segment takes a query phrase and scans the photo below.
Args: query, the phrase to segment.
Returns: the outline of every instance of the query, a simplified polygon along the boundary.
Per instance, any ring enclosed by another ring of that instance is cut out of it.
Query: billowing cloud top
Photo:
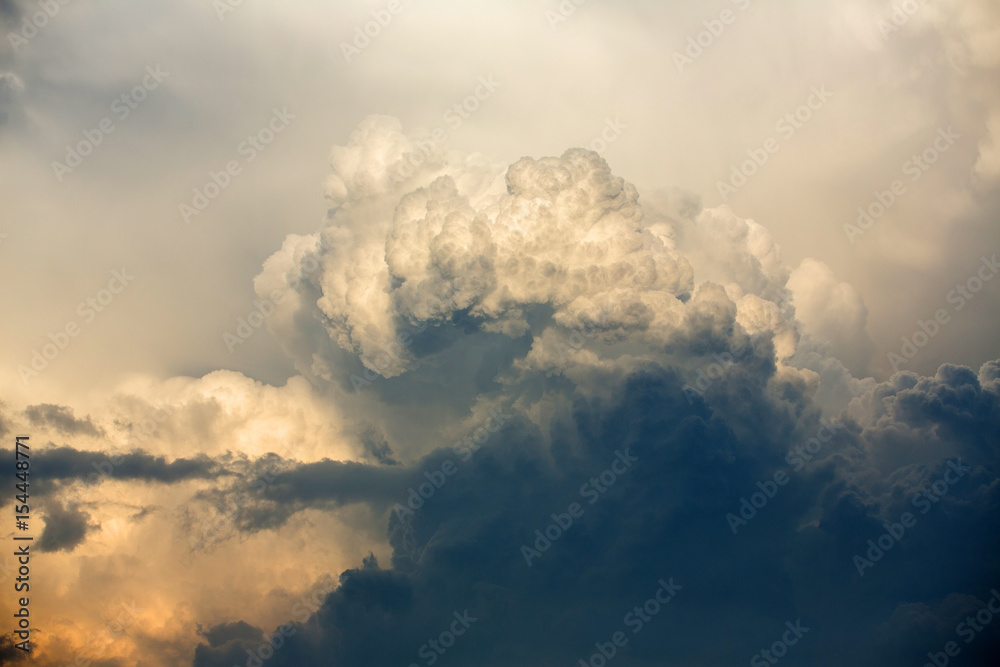
[[[726,207],[704,210],[698,205],[644,208],[634,187],[612,173],[604,158],[586,149],[571,149],[558,158],[522,158],[504,172],[477,156],[444,155],[428,139],[403,134],[397,120],[372,116],[363,122],[347,146],[333,149],[327,193],[334,206],[324,229],[310,236],[290,236],[255,281],[261,299],[277,291],[291,294],[268,325],[293,355],[301,372],[327,379],[337,362],[329,343],[358,357],[366,368],[388,378],[417,367],[418,346],[411,345],[415,330],[457,324],[515,339],[531,333],[535,339],[526,365],[553,370],[547,331],[586,332],[607,344],[600,357],[658,356],[675,347],[696,348],[705,327],[712,336],[733,336],[737,321],[748,334],[772,334],[781,358],[795,354],[798,333],[786,286],[789,274],[766,230],[753,221],[739,219]],[[846,302],[848,336],[863,332],[865,307],[856,300]],[[802,277],[795,287],[807,299],[813,283]],[[597,363],[597,357],[577,355],[579,361]],[[702,281],[696,289],[696,266]]]

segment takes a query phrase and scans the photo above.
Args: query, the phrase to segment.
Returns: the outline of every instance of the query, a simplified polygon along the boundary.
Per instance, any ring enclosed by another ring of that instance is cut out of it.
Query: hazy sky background
[[[306,295],[310,279],[328,285],[365,264],[342,264],[332,251],[318,274],[297,276],[290,258],[261,271],[290,235],[315,235],[339,206],[353,215],[353,238],[384,237],[396,202],[359,176],[340,202],[331,200],[331,148],[365,143],[352,134],[371,114],[399,118],[402,135],[380,122],[366,139],[371,150],[442,127],[463,194],[502,195],[503,170],[523,157],[562,156],[569,147],[590,147],[610,125],[621,129],[599,150],[613,174],[634,185],[648,222],[669,221],[671,240],[694,266],[693,286],[709,281],[759,294],[746,278],[793,289],[801,356],[776,372],[802,404],[795,417],[837,417],[846,408],[859,423],[888,428],[873,401],[894,373],[887,357],[942,307],[953,317],[903,369],[931,377],[944,362],[978,369],[999,357],[1000,301],[995,280],[956,312],[947,295],[1000,251],[1000,5],[990,0],[926,0],[891,33],[879,28],[894,6],[882,0],[658,2],[591,0],[579,6],[555,0],[409,1],[362,51],[345,58],[344,47],[386,2],[244,2],[223,12],[223,1],[66,3],[26,42],[10,39],[39,8],[35,2],[0,0],[0,273],[6,315],[0,322],[0,434],[27,431],[40,442],[98,453],[140,449],[163,461],[134,461],[136,471],[94,488],[61,480],[39,508],[87,537],[45,556],[47,584],[34,612],[56,620],[38,640],[50,661],[67,660],[114,614],[107,606],[138,600],[142,629],[102,650],[108,665],[190,663],[202,629],[239,620],[268,630],[290,619],[288,610],[329,571],[334,579],[372,551],[384,567],[400,550],[386,538],[386,497],[320,507],[305,498],[271,527],[223,541],[211,554],[191,554],[181,531],[228,482],[264,468],[256,458],[273,451],[287,470],[323,459],[421,467],[433,452],[481,425],[487,411],[549,390],[545,355],[488,334],[427,340],[437,364],[377,385],[367,394],[352,391],[348,375],[363,372],[364,355],[336,338],[337,318],[368,307],[325,305],[329,339],[306,306],[276,318],[232,351],[224,341],[271,283]],[[242,169],[206,208],[186,223],[179,208],[233,159]],[[907,191],[853,244],[845,230],[897,178]],[[72,173],[57,175],[52,167],[107,117],[115,127]],[[771,138],[780,148],[724,202],[718,185]],[[18,371],[71,321],[82,330],[36,378]],[[123,270],[135,279],[88,323],[77,308]],[[914,183],[904,169],[947,130],[958,137]],[[725,10],[734,18],[692,61],[679,66],[677,56]],[[271,122],[277,109],[291,120],[249,163],[240,145]],[[149,68],[168,73],[124,119],[114,101],[141,84]],[[456,129],[444,114],[483,86],[483,79],[499,85]],[[830,94],[792,134],[777,123],[820,91]],[[522,375],[494,392],[484,369],[502,369],[523,356]],[[886,475],[904,460],[889,434],[889,452],[870,452],[873,468]],[[155,406],[170,414],[149,440],[135,435]],[[363,151],[332,168],[340,176],[379,162]],[[675,355],[688,348],[665,335],[647,344]],[[769,319],[779,357],[791,331]],[[926,465],[957,454],[959,446],[916,456]],[[518,405],[542,430],[547,407]],[[773,444],[815,427],[795,422]]]

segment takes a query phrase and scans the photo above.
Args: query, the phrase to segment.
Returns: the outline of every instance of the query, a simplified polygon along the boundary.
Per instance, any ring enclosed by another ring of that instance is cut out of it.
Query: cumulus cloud
[[[300,320],[318,319],[335,345],[359,356],[366,367],[390,378],[415,367],[414,351],[399,342],[420,325],[442,326],[463,318],[480,330],[518,337],[529,331],[531,314],[545,308],[562,327],[597,326],[609,337],[622,338],[637,330],[660,337],[676,323],[681,302],[693,289],[691,270],[668,239],[645,231],[635,188],[611,174],[606,162],[593,152],[573,148],[560,158],[524,159],[510,166],[503,179],[507,192],[499,192],[473,157],[438,163],[429,156],[419,169],[426,183],[410,190],[414,179],[394,185],[397,171],[421,140],[403,136],[397,121],[375,116],[364,121],[347,147],[334,149],[328,196],[339,205],[325,230],[310,238],[290,237],[281,251],[269,259],[255,284],[259,294],[276,289],[295,289],[301,298],[290,300],[289,309],[302,309]],[[271,327],[279,337],[288,339],[288,314]],[[310,370],[325,353],[321,344],[306,357]],[[292,338],[311,339],[306,333],[291,333]]]
[[[383,185],[378,168],[401,150],[394,142],[375,141],[374,149],[350,151],[351,177],[335,181],[341,207],[318,235],[290,238],[258,277],[258,288],[283,288],[297,294],[274,330],[290,349],[306,343],[300,358],[328,370],[354,356],[393,382],[442,371],[419,357],[427,352],[412,343],[377,361],[402,332],[427,324],[447,332],[438,345],[457,347],[469,337],[513,350],[491,393],[513,402],[516,415],[418,510],[401,510],[402,490],[456,454],[440,447],[402,467],[326,461],[286,468],[242,526],[249,532],[281,525],[302,511],[353,503],[371,506],[387,521],[392,561],[347,570],[316,613],[295,621],[295,632],[270,660],[281,666],[327,659],[347,665],[413,662],[456,610],[477,617],[474,640],[456,643],[448,658],[459,663],[545,665],[588,658],[596,643],[620,628],[625,613],[654,594],[659,579],[673,577],[684,588],[657,626],[621,652],[621,664],[643,664],[669,654],[682,664],[735,663],[755,654],[787,620],[802,619],[813,634],[795,650],[803,664],[822,664],[828,655],[850,655],[856,665],[882,665],[888,656],[919,655],[913,632],[920,626],[927,651],[948,640],[955,609],[947,595],[983,596],[1000,572],[989,556],[996,527],[1000,364],[991,361],[978,371],[946,364],[931,378],[903,372],[882,383],[851,374],[866,370],[871,351],[863,299],[821,262],[807,260],[791,271],[765,228],[724,208],[706,209],[684,193],[668,192],[644,207],[633,187],[614,177],[600,156],[575,148],[558,158],[522,159],[507,169],[506,192],[470,199],[452,175],[438,175],[402,194]],[[934,512],[921,517],[885,560],[899,560],[860,573],[853,558],[956,465],[963,471]],[[353,244],[356,211],[380,198],[391,211],[360,252]],[[538,534],[575,501],[584,514],[549,543]],[[197,648],[198,665],[224,665],[235,650],[207,643]],[[380,286],[368,301],[348,297],[350,282],[361,275]],[[625,451],[637,461],[610,484],[600,473]],[[748,516],[743,501],[771,484],[775,496]],[[1000,639],[992,630],[981,645],[994,648]],[[408,393],[402,401],[421,404],[422,396]],[[256,638],[234,642],[251,651]],[[599,485],[591,505],[584,490]],[[529,565],[524,546],[538,549]]]
[[[830,268],[818,260],[807,258],[789,275],[788,288],[791,293],[802,332],[830,346],[830,356],[840,360],[856,377],[867,377],[875,347],[866,330],[868,312],[863,300],[857,289],[845,281],[838,281]]]
[[[323,230],[311,236],[289,236],[281,250],[270,257],[254,283],[259,295],[278,290],[291,295],[268,325],[305,374],[330,381],[356,356],[369,371],[395,378],[420,366],[420,346],[410,344],[416,333],[431,326],[441,345],[450,346],[458,329],[500,334],[514,340],[530,334],[536,343],[524,363],[537,371],[547,367],[546,341],[584,329],[612,347],[625,342],[643,349],[618,346],[612,356],[630,358],[700,338],[703,327],[735,326],[713,315],[700,315],[712,300],[748,333],[770,332],[782,358],[793,356],[799,335],[785,296],[789,274],[769,233],[755,221],[739,219],[728,207],[706,210],[696,201],[656,201],[646,210],[632,185],[613,175],[604,159],[589,150],[571,149],[559,158],[523,158],[492,182],[472,158],[426,156],[408,180],[400,180],[397,171],[421,141],[403,134],[396,120],[373,116],[365,120],[346,147],[334,149],[328,195],[337,206]]]
[[[221,33],[203,3],[179,3],[134,42],[153,45],[182,27],[191,45],[230,56],[206,69],[204,54],[171,55],[177,93],[144,105],[58,193],[45,169],[22,170],[3,181],[48,203],[47,221],[77,221],[84,192],[116,233],[100,234],[102,253],[65,252],[95,276],[108,256],[134,257],[152,269],[193,253],[219,273],[151,283],[162,290],[120,307],[87,336],[90,354],[65,354],[37,384],[10,392],[0,410],[0,435],[32,432],[33,492],[45,526],[36,563],[47,579],[31,602],[39,623],[37,664],[242,665],[284,623],[295,631],[265,664],[425,664],[421,648],[465,610],[477,620],[440,663],[544,666],[585,661],[666,578],[684,587],[616,656],[615,664],[744,664],[798,618],[811,629],[787,659],[802,664],[921,664],[997,586],[997,434],[1000,364],[921,366],[917,372],[869,378],[869,334],[918,317],[941,275],[915,282],[915,271],[956,266],[938,240],[984,241],[997,173],[998,5],[992,0],[929,2],[888,40],[877,33],[875,17],[892,10],[884,0],[789,5],[754,3],[728,35],[678,77],[669,58],[640,63],[608,44],[679,45],[709,17],[696,3],[654,7],[639,21],[621,4],[584,7],[552,37],[536,9],[495,2],[476,10],[486,28],[540,26],[540,59],[478,51],[476,28],[437,35],[473,67],[507,69],[511,81],[455,139],[505,152],[505,160],[451,150],[436,133],[407,130],[395,117],[371,116],[330,152],[326,217],[319,229],[298,223],[311,208],[313,140],[282,139],[211,207],[219,223],[259,219],[264,226],[234,242],[223,223],[144,241],[117,228],[119,221],[157,217],[143,201],[172,201],[232,150],[232,128],[256,127],[276,88],[335,113],[336,125],[371,107],[372,75],[396,89],[377,101],[420,119],[430,88],[450,91],[463,74],[455,68],[387,70],[398,54],[415,54],[441,24],[434,12],[403,15],[357,63],[296,79],[280,68],[248,82],[231,74],[261,52],[254,22],[232,17]],[[29,163],[46,164],[136,83],[129,58],[113,60],[87,42],[134,29],[139,14],[73,6],[12,62],[0,46],[0,115],[27,129],[7,146]],[[953,124],[963,139],[879,226],[887,241],[877,266],[848,249],[815,242],[879,187],[935,126]],[[687,190],[641,191],[606,163],[614,159],[636,183],[709,182],[801,97],[820,70],[836,95],[728,206],[708,206]],[[252,350],[228,358],[218,340],[223,303],[263,256],[253,288],[262,300],[284,295],[266,325],[297,373],[273,354],[264,384]],[[292,16],[273,10],[274,43],[312,59],[329,57],[330,35],[362,19],[347,3]],[[600,83],[599,103],[624,108],[635,133],[597,153],[564,147],[592,134],[586,100],[551,92],[580,72]],[[983,326],[992,312],[985,298],[948,334],[975,363],[996,355]],[[49,324],[23,328],[64,278],[47,276],[23,295],[10,365]],[[906,511],[917,513],[917,524],[862,576],[852,560]],[[36,225],[17,238],[13,272],[29,268],[62,237]],[[528,566],[522,549],[574,501],[585,512]],[[986,664],[1000,649],[995,622],[961,656],[968,664]],[[190,103],[192,91],[219,89],[221,71],[240,112]],[[220,369],[197,377],[121,377],[122,369],[212,370],[234,362],[247,374]],[[413,512],[398,511],[449,462],[457,471]],[[923,515],[912,503],[959,466],[969,467]],[[773,483],[777,492],[743,526],[728,520]],[[31,2],[0,0],[0,21],[14,29]],[[610,485],[600,480],[625,450],[638,459]],[[783,61],[782,85],[762,96],[759,81]],[[129,197],[103,198],[128,164]],[[184,140],[164,130],[178,113],[193,119]],[[12,220],[32,221],[38,208],[14,197]],[[302,109],[300,129],[323,133],[318,114]],[[136,609],[126,633],[109,633],[125,608]],[[511,415],[498,430],[483,430],[496,409]],[[890,238],[896,215],[905,221],[906,243]],[[211,338],[219,352],[191,353],[191,345]],[[135,160],[125,148],[155,152],[159,160]],[[859,53],[853,28],[864,33],[872,52]],[[18,653],[0,639],[0,663]],[[552,38],[580,57],[561,59]],[[580,490],[603,488],[592,506]],[[855,276],[830,270],[858,262]],[[644,85],[664,73],[667,88]],[[73,378],[90,391],[72,397]],[[120,325],[142,319],[145,333]]]
[[[587,657],[664,578],[684,586],[675,604],[618,658],[623,665],[647,663],[669,653],[685,664],[733,663],[754,654],[787,621],[802,618],[814,634],[796,650],[803,663],[821,664],[832,653],[872,666],[911,649],[915,628],[935,627],[942,640],[954,607],[946,595],[978,596],[996,576],[988,535],[995,534],[999,363],[973,370],[946,364],[931,378],[903,372],[882,383],[864,376],[871,355],[866,306],[859,294],[822,263],[808,259],[792,270],[764,225],[680,191],[659,192],[646,201],[595,152],[573,148],[556,157],[523,158],[504,168],[481,156],[457,154],[381,115],[365,119],[344,147],[333,148],[326,192],[331,207],[320,231],[288,236],[253,281],[258,295],[284,294],[266,324],[300,373],[278,388],[226,370],[196,378],[130,379],[82,420],[68,407],[40,403],[18,412],[28,423],[66,435],[108,438],[110,452],[51,445],[37,455],[37,466],[58,487],[46,550],[84,552],[96,573],[108,574],[97,562],[113,553],[132,578],[140,576],[152,546],[124,550],[121,535],[140,535],[165,549],[157,564],[173,569],[194,561],[216,575],[249,543],[278,558],[285,540],[314,559],[286,586],[283,572],[262,573],[227,606],[208,593],[226,587],[201,580],[193,607],[208,629],[193,630],[193,612],[175,608],[168,622],[119,650],[124,661],[156,642],[198,641],[194,665],[231,665],[285,622],[295,628],[270,664],[409,664],[456,611],[476,615],[475,640],[456,645],[448,658],[459,663],[544,665]],[[878,566],[862,577],[851,559],[958,460],[968,463],[969,473],[886,559],[899,557],[907,567]],[[577,501],[585,513],[546,548],[536,534]],[[745,500],[771,483],[779,493],[738,524]],[[488,410],[509,410],[513,417],[478,444]],[[635,464],[608,485],[603,474],[619,456],[635,456]],[[70,632],[52,655],[70,655],[81,642]],[[413,488],[433,483],[433,495],[412,508]],[[962,526],[946,551],[939,546],[948,522]],[[431,482],[448,463],[456,467],[440,486]],[[315,605],[296,603],[303,590],[317,595]],[[332,551],[336,566],[313,567]],[[529,565],[525,545],[541,552]],[[332,571],[340,586],[322,587]],[[777,488],[776,470],[790,479]]]

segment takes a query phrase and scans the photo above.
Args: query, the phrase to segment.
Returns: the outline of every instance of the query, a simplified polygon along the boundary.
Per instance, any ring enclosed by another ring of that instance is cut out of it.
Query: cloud
[[[20,78],[13,72],[0,72],[0,126],[6,123],[16,100],[23,90],[24,85]]]
[[[89,524],[90,515],[76,507],[64,507],[61,502],[53,500],[48,502],[44,511],[44,520],[45,526],[37,544],[38,549],[41,553],[62,551],[71,552],[84,541],[89,530],[97,527]]]
[[[82,435],[96,437],[104,436],[103,430],[93,424],[89,417],[85,419],[76,419],[70,407],[49,404],[38,404],[25,407],[25,414],[32,426],[40,428],[49,427],[68,435]]]
[[[803,332],[830,346],[829,356],[839,360],[857,377],[867,377],[875,348],[866,330],[868,312],[860,293],[847,282],[838,281],[829,267],[818,260],[807,257],[789,277],[788,287],[792,294],[798,320]]]
[[[1000,180],[1000,109],[993,110],[987,122],[988,136],[979,146],[979,155],[974,168],[977,174],[984,179],[995,181]]]
[[[200,579],[150,593],[165,620],[130,641],[122,654],[178,658],[196,640],[195,665],[234,664],[259,645],[263,629],[294,619],[296,631],[270,664],[406,664],[464,608],[481,619],[447,657],[459,664],[545,664],[587,656],[621,624],[624,613],[651,596],[659,577],[675,577],[685,587],[671,607],[617,659],[622,664],[648,664],[670,654],[683,664],[730,664],[766,646],[785,621],[802,616],[814,630],[797,650],[803,663],[822,664],[831,653],[872,665],[913,647],[913,619],[928,616],[944,638],[954,594],[968,605],[997,574],[989,558],[996,526],[997,362],[973,370],[948,364],[930,378],[904,372],[883,383],[863,377],[870,354],[866,306],[859,293],[818,260],[788,267],[766,226],[679,190],[643,197],[596,153],[581,149],[503,164],[481,155],[462,155],[384,115],[365,118],[346,144],[331,150],[327,218],[316,234],[289,234],[253,281],[258,296],[286,295],[266,324],[300,373],[278,388],[231,371],[126,383],[80,421],[64,406],[31,405],[24,417],[69,435],[103,435],[111,443],[107,453],[51,445],[39,455],[39,470],[61,485],[60,501],[85,492],[103,529],[78,545],[82,581],[108,581],[122,569],[130,583],[159,568],[173,573],[194,562]],[[958,456],[974,470],[879,566],[860,580],[850,559]],[[502,405],[517,414],[409,520],[391,508],[456,453],[447,445],[476,433],[487,408]],[[529,569],[520,550],[610,465],[623,447],[640,459]],[[820,431],[820,417],[838,417],[843,426],[737,536],[724,519]],[[340,570],[340,585],[313,614],[295,612],[295,597],[322,568],[342,568],[349,557],[363,565]],[[214,552],[188,550],[190,533],[217,521],[223,544]],[[107,466],[114,484],[78,485]],[[368,542],[381,556],[361,561],[356,546]],[[194,635],[195,620],[208,618],[209,630]],[[76,638],[58,646],[71,655]]]
[[[15,0],[0,0],[0,14],[5,19],[16,17],[19,13],[18,2]]]
[[[323,233],[310,238],[290,237],[284,248],[269,259],[255,282],[258,295],[276,289],[298,291],[299,297],[288,302],[300,315],[283,314],[268,324],[280,339],[315,340],[315,335],[286,330],[294,322],[321,322],[331,342],[360,358],[365,367],[389,378],[416,367],[415,353],[402,341],[419,325],[445,326],[461,319],[475,329],[516,338],[529,331],[531,313],[550,308],[554,321],[563,327],[599,326],[606,337],[621,339],[637,330],[659,338],[678,319],[681,302],[693,289],[691,269],[667,239],[641,230],[642,213],[634,187],[612,174],[606,162],[592,151],[572,149],[559,158],[523,159],[509,167],[504,178],[506,193],[484,183],[479,165],[456,159],[429,175],[429,182],[405,193],[392,179],[407,145],[417,146],[418,139],[403,137],[396,120],[373,116],[365,120],[346,148],[334,150],[331,198],[340,204]],[[316,371],[316,355],[336,364],[322,346],[302,352],[300,367]]]
[[[15,647],[15,643],[19,641],[17,637],[13,637],[6,635],[0,636],[0,659],[5,664],[11,664],[17,662],[24,662],[28,660],[28,654]]]
[[[397,465],[398,461],[394,458],[392,449],[385,437],[373,429],[371,429],[362,434],[362,443],[367,453],[378,462],[385,465]]]
[[[269,46],[262,47],[250,15],[226,17],[224,32],[205,3],[179,3],[152,22],[140,4],[71,6],[15,56],[0,46],[0,105],[11,155],[4,266],[17,274],[53,260],[67,271],[37,275],[14,299],[6,368],[24,362],[54,316],[69,317],[88,277],[127,259],[165,276],[178,257],[205,269],[158,281],[86,337],[87,354],[65,355],[28,389],[11,376],[0,432],[41,432],[35,491],[101,526],[71,550],[41,555],[51,584],[33,602],[47,661],[63,665],[84,654],[94,664],[181,663],[196,661],[244,664],[262,629],[290,620],[303,624],[274,661],[423,664],[416,651],[461,607],[483,615],[441,664],[575,664],[651,594],[654,570],[686,586],[655,626],[631,639],[617,663],[744,664],[796,612],[815,625],[790,660],[823,665],[833,653],[854,664],[920,659],[987,595],[995,511],[996,363],[972,370],[997,352],[988,332],[997,312],[985,299],[938,342],[971,368],[945,364],[928,349],[915,375],[868,378],[868,334],[896,344],[899,324],[926,317],[927,296],[945,292],[969,248],[989,247],[996,166],[997,5],[991,0],[928,2],[903,30],[864,53],[843,23],[847,14],[871,33],[885,0],[754,5],[680,77],[668,56],[710,18],[697,3],[630,3],[583,6],[554,36],[532,3],[485,3],[455,25],[430,10],[405,13],[350,67],[287,68],[268,48],[318,62],[339,54],[330,41],[371,17],[349,3],[290,14],[268,8]],[[178,235],[175,208],[145,204],[175,201],[230,156],[244,131],[257,130],[276,96],[309,101],[298,131],[251,165],[206,214],[215,222]],[[313,227],[316,137],[343,132],[374,104],[419,123],[461,99],[474,76],[495,70],[505,86],[453,139],[503,157],[464,154],[388,116],[370,117],[330,155],[327,220]],[[963,139],[882,222],[857,252],[833,236],[939,125],[953,124]],[[46,167],[96,123],[156,53],[177,76],[176,95],[143,104],[68,182],[58,189]],[[835,94],[830,106],[771,159],[729,207],[714,207],[714,187],[800,98],[820,71]],[[851,581],[850,557],[958,455],[975,469],[959,486],[864,578]],[[605,467],[616,446],[645,442],[640,466],[621,479],[529,570],[516,550]],[[846,426],[736,537],[722,519],[815,433],[820,415]],[[391,508],[479,429],[488,407],[517,414],[405,525]],[[276,288],[287,296],[263,333],[231,355],[219,339],[249,308],[246,280],[270,254],[253,287],[263,297]],[[149,615],[99,656],[81,653],[119,599],[139,590]],[[604,116],[621,112],[633,129],[599,155],[563,148],[594,136]],[[327,606],[303,616],[292,609],[328,571],[346,578]],[[463,54],[462,67],[395,67],[429,42]],[[189,533],[218,518],[222,537],[214,552],[190,550]],[[673,180],[707,193],[653,192],[638,185]],[[130,33],[143,53],[91,47]],[[232,75],[254,59],[277,63],[251,79]],[[120,221],[142,218],[149,236],[120,233]],[[0,12],[37,11],[37,3],[0,1]],[[185,34],[186,54],[162,48],[175,34]],[[51,420],[26,413],[59,399]],[[761,94],[775,63],[793,63]],[[129,371],[160,374],[123,382]]]
[[[221,624],[213,627],[204,632],[204,636],[211,647],[217,647],[234,640],[243,640],[252,641],[260,639],[263,634],[262,630],[241,621],[233,623]]]
[[[169,461],[164,456],[155,456],[141,450],[118,454],[101,451],[78,450],[68,446],[50,446],[32,452],[32,467],[44,472],[44,480],[63,482],[97,482],[112,479],[167,483],[173,483],[189,479],[210,479],[227,474],[223,465],[204,456],[191,459],[179,458]],[[13,460],[12,450],[1,450],[6,454]]]
[[[285,462],[250,510],[235,514],[242,532],[272,531],[300,513],[352,504],[369,507],[386,521],[392,560],[347,570],[316,612],[285,616],[295,629],[269,660],[273,665],[414,663],[457,613],[476,617],[469,636],[446,651],[455,664],[539,665],[586,660],[666,578],[684,587],[665,613],[647,621],[656,629],[633,638],[616,659],[621,665],[646,664],[670,654],[679,664],[729,664],[747,660],[783,632],[785,622],[800,619],[810,632],[794,650],[801,664],[824,664],[828,655],[849,656],[854,665],[883,665],[887,656],[915,653],[904,619],[923,606],[934,610],[947,595],[982,596],[1000,575],[991,555],[997,527],[1000,406],[1000,364],[991,361],[979,370],[944,364],[932,378],[903,372],[882,383],[852,375],[867,369],[872,347],[866,331],[867,309],[859,294],[819,261],[807,260],[791,271],[765,227],[674,190],[645,202],[594,153],[576,148],[558,157],[520,159],[505,172],[502,188],[461,186],[461,159],[431,155],[406,184],[393,182],[391,171],[413,142],[388,118],[367,119],[345,149],[334,149],[331,198],[339,206],[318,235],[289,237],[256,279],[257,292],[280,288],[293,296],[268,324],[305,374],[338,387],[356,359],[384,378],[354,404],[381,417],[387,445],[408,455],[398,467],[333,461]],[[512,404],[515,415],[415,512],[400,511],[401,492],[455,453],[447,448],[415,449],[392,427],[397,418],[373,407],[387,398],[395,405],[451,404],[469,426],[488,401]],[[948,492],[871,570],[860,574],[853,559],[955,465],[968,466]],[[473,400],[451,385],[430,397],[409,389],[448,373],[480,375],[476,359],[501,349],[508,355]],[[197,665],[223,665],[260,642],[240,639],[224,646],[199,645]],[[920,639],[931,649],[954,628],[943,621]],[[612,466],[623,455],[636,460],[625,472]],[[426,324],[432,344],[412,334]],[[216,501],[240,486],[203,495]],[[567,524],[574,501],[584,512]]]
[[[807,396],[784,392],[773,368],[726,382],[716,393],[691,406],[684,398],[681,380],[670,369],[649,368],[624,379],[609,401],[578,390],[571,393],[573,409],[552,420],[548,437],[531,421],[519,416],[413,516],[388,518],[393,557],[389,569],[369,567],[343,572],[340,586],[271,659],[275,665],[294,665],[324,659],[347,665],[415,662],[420,646],[446,628],[453,611],[469,610],[478,620],[469,639],[448,652],[457,663],[541,665],[589,657],[595,644],[622,627],[624,614],[654,594],[658,579],[672,577],[684,587],[667,612],[649,622],[656,630],[636,637],[618,659],[626,666],[672,654],[680,664],[731,663],[751,655],[787,620],[802,618],[811,635],[795,651],[803,664],[823,664],[826,654],[851,655],[855,665],[883,665],[886,638],[876,631],[901,604],[932,603],[953,591],[984,595],[1000,574],[991,557],[1000,499],[995,482],[1000,452],[994,435],[1000,419],[996,362],[976,372],[946,366],[932,379],[903,374],[868,391],[815,460],[798,472],[784,458],[818,432],[818,417]],[[909,500],[944,474],[955,457],[965,461],[971,471],[933,511],[924,516],[874,570],[860,578],[851,558],[905,511],[917,512]],[[780,468],[793,478],[734,536],[725,518]],[[521,549],[575,501],[585,512],[528,567]],[[638,460],[590,504],[580,484],[592,484],[625,449]],[[341,470],[312,466],[309,485],[297,480],[288,489],[323,488],[322,477],[337,479]],[[208,647],[202,646],[199,665],[226,664]],[[930,649],[954,629],[942,623],[938,633],[922,638]],[[890,460],[885,457],[886,443],[900,436]]]

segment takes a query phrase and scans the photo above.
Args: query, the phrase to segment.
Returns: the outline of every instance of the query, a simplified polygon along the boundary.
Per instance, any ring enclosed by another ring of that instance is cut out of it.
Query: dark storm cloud
[[[217,647],[234,640],[256,640],[261,638],[263,634],[262,630],[241,621],[233,623],[223,624],[214,626],[203,633],[210,646]]]
[[[0,664],[6,665],[16,662],[26,662],[28,659],[28,654],[21,650],[15,647],[15,641],[20,641],[19,639],[4,635],[0,637]]]
[[[61,551],[72,552],[86,537],[88,530],[94,527],[89,524],[90,515],[77,508],[71,507],[67,508],[57,501],[51,501],[43,512],[44,516],[45,527],[37,543],[38,550],[42,552],[54,552]]]
[[[877,387],[867,400],[868,415],[846,416],[825,432],[806,396],[751,354],[699,400],[689,403],[682,390],[685,382],[668,368],[630,375],[611,399],[572,393],[572,409],[544,434],[528,420],[513,419],[413,516],[390,515],[391,565],[349,570],[315,615],[303,614],[267,665],[430,664],[418,651],[466,610],[477,619],[442,659],[442,664],[523,665],[579,664],[621,629],[629,641],[614,659],[616,665],[660,664],[667,655],[677,665],[744,664],[783,636],[788,621],[810,628],[789,652],[797,665],[827,665],[831,656],[854,665],[914,664],[952,639],[963,614],[980,609],[1000,579],[1000,491],[997,434],[1000,430],[1000,363],[986,364],[979,373],[948,365],[930,379],[904,373]],[[390,483],[369,470],[325,462],[302,467],[276,485],[272,496],[282,502],[323,497],[360,498],[363,489]],[[917,521],[862,577],[852,559],[909,510]],[[576,501],[585,512],[528,567],[520,549]],[[684,588],[635,635],[624,617],[671,579]],[[781,470],[787,482],[734,535],[726,518]],[[626,450],[638,460],[590,504],[581,490]],[[948,474],[957,460],[969,469],[924,514],[912,500]],[[975,665],[1000,647],[999,622],[983,631],[964,653]],[[228,643],[226,649],[204,645],[198,648],[196,666],[231,665],[238,652]],[[820,451],[798,469],[785,457],[818,433],[825,433]],[[889,458],[879,457],[876,448],[889,441],[897,448]],[[332,492],[360,473],[356,486]],[[244,661],[257,642],[242,642]]]
[[[366,464],[325,460],[309,463],[299,463],[271,455],[256,460],[237,469],[231,465],[227,468],[236,478],[231,485],[200,491],[196,497],[209,506],[232,517],[235,527],[249,533],[275,528],[283,524],[295,513],[308,508],[327,508],[362,503],[381,511],[396,503],[406,503],[408,489],[429,481],[424,473],[440,469],[445,461],[455,459],[454,452],[439,449],[410,467]]]
[[[49,443],[45,446],[33,446],[31,452],[32,473],[38,473],[36,490],[40,490],[46,481],[69,482],[79,481],[91,483],[109,480],[129,480],[165,483],[173,483],[193,479],[212,479],[228,474],[224,461],[215,461],[204,455],[191,459],[179,458],[169,462],[163,456],[154,456],[142,450],[134,450],[126,454],[110,454],[101,452],[78,450],[68,446],[56,446]],[[0,450],[4,461],[13,461],[12,450]]]
[[[68,435],[85,435],[98,437],[104,435],[104,431],[95,426],[88,417],[84,419],[77,419],[69,407],[50,404],[29,405],[25,410],[25,414],[32,426],[40,428],[49,427]]]
[[[267,491],[267,496],[279,502],[328,500],[338,504],[365,502],[375,504],[391,502],[405,488],[404,483],[413,476],[415,471],[354,463],[324,460],[315,463],[303,464],[288,472],[279,474]]]

